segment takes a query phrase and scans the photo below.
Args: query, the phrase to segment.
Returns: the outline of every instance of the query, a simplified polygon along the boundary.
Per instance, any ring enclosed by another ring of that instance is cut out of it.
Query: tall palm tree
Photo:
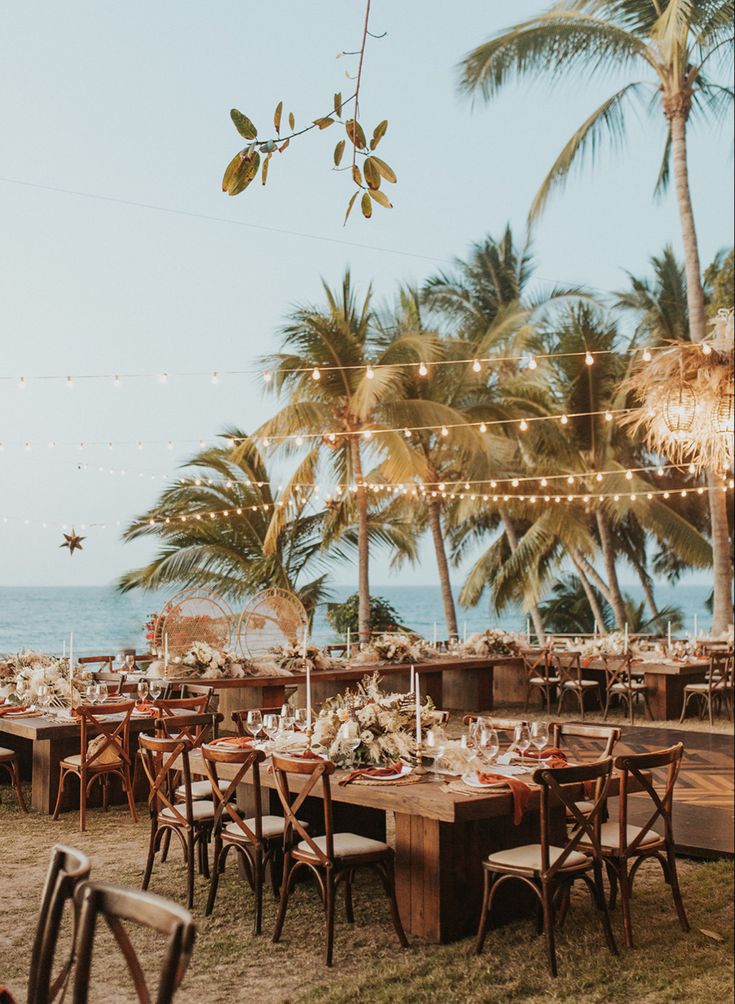
[[[269,473],[257,448],[240,430],[230,430],[226,437],[242,441],[237,461],[233,461],[229,444],[201,451],[187,462],[181,480],[165,489],[156,503],[145,513],[133,520],[122,536],[126,542],[151,536],[161,541],[159,552],[146,566],[124,573],[117,586],[123,593],[136,588],[151,590],[170,585],[196,586],[211,589],[236,601],[272,585],[297,593],[310,615],[325,595],[325,573],[308,579],[323,563],[322,535],[326,511],[306,512],[307,503],[292,506],[288,518],[278,534],[277,545],[269,554],[263,551],[275,514],[282,512],[271,488]]]
[[[733,50],[733,0],[563,0],[540,15],[515,25],[475,48],[462,60],[461,88],[467,93],[491,100],[507,82],[528,77],[545,77],[553,81],[576,72],[588,80],[618,71],[627,75],[632,67],[643,69],[647,79],[629,81],[593,111],[566,143],[534,199],[530,218],[538,218],[552,190],[565,182],[571,168],[587,154],[593,157],[606,137],[613,145],[624,138],[627,107],[633,98],[647,97],[643,107],[663,113],[667,134],[656,190],[666,188],[672,166],[683,242],[690,334],[695,343],[706,338],[705,300],[687,166],[687,125],[694,116],[723,115],[734,97],[732,88],[715,82],[710,73],[719,69],[729,81]],[[712,628],[723,631],[731,617],[732,573],[725,494],[717,489],[716,477],[708,475],[714,557],[715,599]]]
[[[369,492],[366,473],[369,465],[379,457],[386,481],[406,481],[426,472],[401,430],[405,424],[440,424],[445,420],[422,401],[414,411],[405,394],[406,363],[432,359],[438,345],[425,333],[402,332],[399,338],[388,336],[376,322],[371,289],[361,297],[356,293],[348,270],[339,289],[333,290],[324,282],[325,306],[308,305],[294,309],[282,331],[283,351],[264,360],[264,367],[273,375],[268,387],[289,398],[276,415],[264,423],[254,435],[287,453],[302,452],[302,457],[284,493],[284,499],[298,493],[298,484],[315,482],[321,463],[351,499],[337,506],[336,512],[355,521],[342,524],[343,529],[356,525],[358,560],[359,627],[361,642],[370,639],[369,546]]]

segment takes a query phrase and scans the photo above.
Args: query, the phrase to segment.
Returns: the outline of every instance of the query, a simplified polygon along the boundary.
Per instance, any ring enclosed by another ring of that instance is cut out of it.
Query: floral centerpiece
[[[404,693],[386,693],[380,688],[381,679],[378,672],[364,678],[354,691],[349,689],[325,702],[314,724],[313,744],[324,752],[340,767],[371,765],[388,765],[415,755],[416,747],[415,737],[416,709],[412,696]],[[428,697],[421,708],[422,733],[435,724],[434,705]]]
[[[379,662],[397,664],[413,664],[437,657],[437,651],[428,645],[425,640],[416,635],[400,632],[383,634],[372,638],[368,644],[358,652],[351,661],[358,665],[362,664],[367,665]]]
[[[69,659],[53,657],[45,653],[25,650],[4,659],[0,664],[0,692],[9,703],[38,703],[40,686],[45,685],[49,688],[50,703],[70,704],[72,691],[69,679]],[[80,676],[74,678],[74,689],[79,692],[86,681]]]
[[[220,650],[203,641],[198,641],[193,643],[184,656],[175,659],[168,664],[168,676],[189,677],[208,679],[237,678],[245,676],[245,670],[228,652]]]
[[[625,652],[625,637],[623,632],[616,631],[609,634],[589,639],[574,639],[570,646],[575,650],[579,650],[583,657],[590,659],[603,655],[622,656]]]
[[[520,647],[519,637],[509,632],[499,629],[489,629],[473,634],[465,641],[461,647],[462,654],[468,656],[490,657],[495,656],[509,656],[516,655]]]

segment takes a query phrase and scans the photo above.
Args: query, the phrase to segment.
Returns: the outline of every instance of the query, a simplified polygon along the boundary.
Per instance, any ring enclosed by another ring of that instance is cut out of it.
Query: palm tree
[[[277,546],[267,555],[263,548],[275,516],[282,510],[272,491],[268,471],[255,445],[240,430],[230,430],[225,437],[241,441],[237,462],[232,459],[230,444],[207,449],[190,458],[181,479],[164,490],[158,502],[131,523],[122,536],[126,542],[151,536],[161,540],[161,547],[151,563],[123,574],[117,586],[123,593],[136,588],[152,590],[171,585],[195,586],[210,589],[236,601],[272,585],[297,593],[310,615],[325,596],[325,573],[305,580],[305,576],[318,570],[323,560],[322,534],[326,511],[306,512],[306,503],[291,507],[288,519],[277,536]]]
[[[625,112],[632,99],[649,95],[643,106],[649,110],[659,108],[666,122],[667,136],[656,188],[660,192],[667,186],[672,165],[683,240],[690,336],[695,343],[706,338],[705,300],[687,166],[687,125],[694,116],[723,115],[733,98],[733,89],[715,82],[710,75],[712,65],[725,73],[732,60],[734,0],[565,0],[535,17],[510,28],[472,50],[462,61],[461,87],[466,93],[490,100],[511,80],[534,76],[556,80],[577,70],[589,79],[618,71],[627,74],[632,66],[642,68],[648,79],[629,81],[591,113],[565,145],[534,199],[530,213],[532,220],[540,215],[552,190],[565,182],[571,168],[588,153],[593,157],[606,137],[613,145],[623,139],[626,122]],[[710,502],[714,558],[715,596],[713,630],[722,632],[730,620],[732,583],[726,500],[710,474]]]
[[[369,546],[369,491],[365,465],[380,457],[384,479],[401,483],[426,472],[401,430],[405,424],[441,424],[445,420],[425,402],[418,402],[416,411],[405,397],[405,363],[431,360],[437,350],[437,342],[424,332],[402,332],[398,338],[386,334],[376,322],[370,288],[361,299],[356,293],[348,270],[338,291],[323,283],[326,306],[309,305],[295,308],[282,330],[283,351],[263,361],[272,378],[268,386],[277,393],[287,393],[289,398],[277,414],[262,425],[255,435],[285,452],[306,451],[284,493],[285,500],[298,493],[298,484],[315,482],[321,461],[341,488],[340,500],[334,504],[334,524],[344,530],[357,526],[359,627],[361,642],[370,639]]]

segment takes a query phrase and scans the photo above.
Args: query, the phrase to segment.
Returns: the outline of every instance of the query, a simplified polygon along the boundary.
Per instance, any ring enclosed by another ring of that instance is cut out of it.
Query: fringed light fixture
[[[639,406],[622,421],[636,431],[641,430],[650,449],[669,458],[673,463],[691,465],[696,471],[710,470],[723,475],[733,466],[733,435],[735,431],[735,387],[733,382],[734,342],[733,310],[720,310],[711,324],[714,330],[704,343],[673,341],[668,349],[643,357],[626,384]]]

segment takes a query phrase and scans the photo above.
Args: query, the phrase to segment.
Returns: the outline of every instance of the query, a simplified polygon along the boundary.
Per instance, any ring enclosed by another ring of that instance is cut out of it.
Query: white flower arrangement
[[[383,634],[373,638],[351,661],[356,664],[370,665],[378,662],[396,664],[415,664],[432,658],[436,658],[438,653],[422,638],[402,632]]]
[[[590,639],[575,639],[569,646],[575,650],[579,650],[583,658],[594,658],[602,655],[621,656],[625,653],[625,637],[623,632],[615,631],[603,636]]]
[[[56,704],[69,704],[71,700],[71,687],[69,679],[69,660],[58,658],[40,652],[23,651],[0,662],[0,684],[7,700],[13,704],[38,703],[40,686],[45,685],[49,688],[50,702]],[[74,686],[78,690],[84,683],[75,677]]]
[[[169,664],[168,671],[169,676],[188,676],[206,679],[217,679],[241,677],[245,675],[243,668],[228,652],[217,649],[202,641],[192,643],[185,655]]]
[[[472,634],[461,646],[461,653],[466,656],[476,656],[488,658],[494,656],[509,656],[516,655],[521,645],[519,636],[500,629],[488,629],[484,631]]]
[[[367,765],[386,765],[415,756],[416,749],[415,736],[416,709],[412,695],[401,693],[385,693],[380,686],[381,679],[377,672],[370,676],[365,676],[355,691],[348,689],[344,693],[326,701],[314,724],[313,744],[325,752],[340,768]],[[421,709],[422,734],[435,724],[434,705],[428,697]]]

